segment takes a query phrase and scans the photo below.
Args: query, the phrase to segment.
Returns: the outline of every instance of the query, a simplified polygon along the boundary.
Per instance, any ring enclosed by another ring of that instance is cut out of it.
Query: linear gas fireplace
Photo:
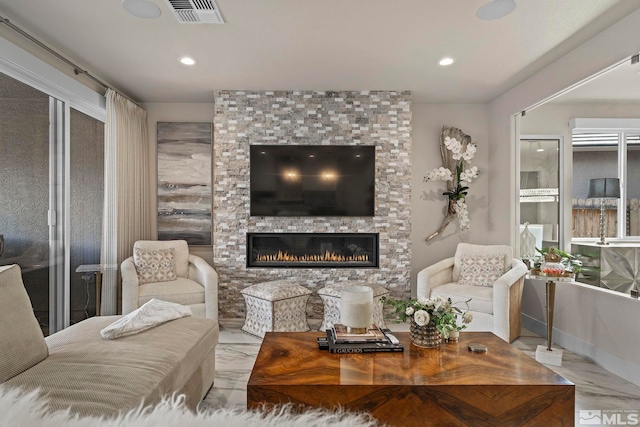
[[[378,234],[374,233],[247,233],[247,267],[304,268],[363,268],[379,266],[378,245]]]

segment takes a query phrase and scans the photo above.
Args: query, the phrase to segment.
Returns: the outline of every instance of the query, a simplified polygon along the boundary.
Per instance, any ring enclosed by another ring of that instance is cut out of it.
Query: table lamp
[[[605,206],[604,208],[605,199],[616,199],[620,198],[620,184],[618,178],[597,178],[589,180],[588,194],[587,198],[599,198],[601,202],[600,213],[600,241],[595,243],[602,245],[606,245],[608,244],[605,240]]]

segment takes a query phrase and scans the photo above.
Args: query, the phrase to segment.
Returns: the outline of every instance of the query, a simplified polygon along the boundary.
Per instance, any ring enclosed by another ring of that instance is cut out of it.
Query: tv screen
[[[250,216],[374,216],[375,182],[375,146],[277,145],[250,145]]]

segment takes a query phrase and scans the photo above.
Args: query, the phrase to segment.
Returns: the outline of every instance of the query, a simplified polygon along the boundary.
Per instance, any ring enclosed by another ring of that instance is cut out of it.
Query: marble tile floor
[[[201,409],[212,409],[224,407],[239,409],[246,409],[246,386],[262,340],[241,331],[243,319],[221,319],[219,344],[216,349],[216,373],[214,386],[201,404]],[[627,411],[622,420],[632,411],[640,413],[640,387],[609,372],[589,361],[564,349],[562,367],[546,365],[551,369],[574,383],[576,387],[576,426],[581,426],[578,415],[580,410],[599,410],[611,413]],[[546,344],[546,340],[527,330],[523,330],[522,335],[512,344],[533,358],[537,345]],[[395,331],[408,331],[408,324],[388,324],[389,328]],[[312,330],[317,330],[321,321],[309,320]]]

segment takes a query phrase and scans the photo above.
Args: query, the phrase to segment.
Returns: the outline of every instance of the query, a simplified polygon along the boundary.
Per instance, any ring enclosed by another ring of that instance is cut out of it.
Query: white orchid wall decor
[[[461,230],[469,228],[470,222],[466,198],[469,188],[468,184],[478,177],[479,172],[477,166],[470,167],[469,163],[474,158],[477,148],[476,144],[471,141],[471,137],[465,134],[459,129],[451,127],[442,126],[440,147],[444,166],[434,169],[425,177],[425,181],[446,181],[447,191],[441,193],[448,197],[448,205],[444,220],[440,228],[430,235],[426,240],[431,240],[443,231],[454,219],[458,218]]]

